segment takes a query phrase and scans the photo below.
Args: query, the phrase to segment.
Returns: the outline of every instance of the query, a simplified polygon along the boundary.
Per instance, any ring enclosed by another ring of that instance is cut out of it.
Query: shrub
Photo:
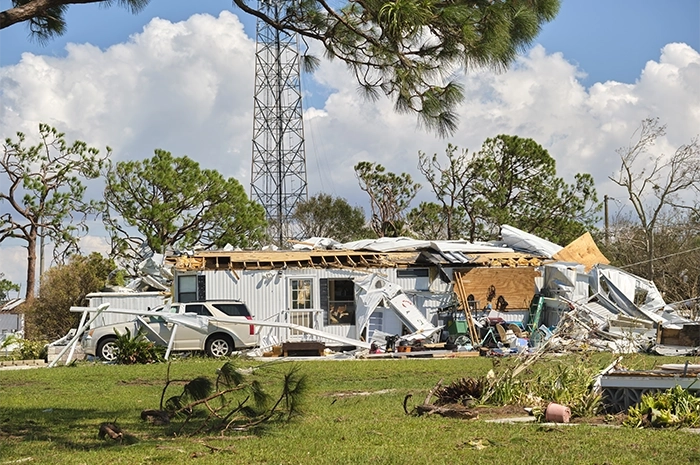
[[[17,344],[18,347],[8,353],[7,358],[14,360],[25,360],[46,359],[48,354],[47,341],[31,341],[12,335],[4,340],[0,349],[5,349],[11,345]]]
[[[700,398],[696,397],[687,390],[678,385],[664,392],[644,394],[639,404],[629,408],[627,417],[624,422],[625,426],[640,427],[700,427]]]
[[[133,337],[127,327],[126,334],[121,334],[116,330],[117,338],[115,345],[117,349],[116,360],[118,364],[143,364],[160,362],[164,360],[164,356],[165,348],[154,343],[146,338],[142,330],[139,330]]]

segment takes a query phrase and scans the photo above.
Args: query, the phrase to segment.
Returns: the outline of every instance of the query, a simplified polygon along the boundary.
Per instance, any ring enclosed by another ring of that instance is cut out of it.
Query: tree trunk
[[[654,281],[655,273],[654,260],[655,250],[654,232],[652,228],[648,233],[648,240],[647,261],[648,259],[647,268],[647,275],[648,273],[647,279],[650,281]]]
[[[0,12],[0,29],[6,28],[14,24],[26,21],[46,13],[46,10],[52,7],[67,4],[76,4],[99,3],[105,0],[34,0],[25,4]]]
[[[36,264],[37,258],[36,254],[37,244],[37,231],[33,226],[27,239],[27,274],[25,298],[27,302],[31,302],[35,298],[36,275]]]

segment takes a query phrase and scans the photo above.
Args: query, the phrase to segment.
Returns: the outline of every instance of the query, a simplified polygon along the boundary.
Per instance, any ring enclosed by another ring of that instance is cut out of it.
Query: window
[[[185,312],[188,313],[196,313],[197,315],[208,316],[212,316],[211,312],[207,309],[205,305],[201,304],[188,304],[185,308]]]
[[[178,276],[178,302],[186,303],[189,302],[193,302],[197,300],[197,275],[189,275],[185,276]]]
[[[426,268],[410,268],[408,269],[401,269],[397,270],[397,278],[425,278],[429,277],[429,270]]]
[[[235,317],[241,316],[246,317],[251,316],[245,304],[241,303],[217,303],[213,305],[215,308],[228,316]]]
[[[290,279],[291,301],[291,310],[308,309],[313,308],[312,293],[312,279]]]
[[[355,314],[356,306],[354,298],[354,281],[347,279],[328,279],[328,324],[355,324]]]
[[[407,289],[413,289],[417,291],[426,291],[430,289],[430,274],[428,268],[410,268],[408,269],[397,269],[396,272],[397,279],[399,279],[398,284]]]

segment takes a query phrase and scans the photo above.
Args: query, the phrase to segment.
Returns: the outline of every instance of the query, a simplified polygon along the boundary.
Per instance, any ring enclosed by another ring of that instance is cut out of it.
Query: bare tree
[[[405,228],[405,213],[421,187],[420,184],[414,182],[409,174],[403,173],[399,175],[388,171],[380,164],[363,161],[353,167],[361,189],[367,193],[370,199],[371,213],[371,226],[374,232],[380,237],[395,237],[401,235]]]
[[[681,146],[671,155],[661,154],[653,156],[645,156],[658,139],[666,135],[666,126],[660,124],[658,118],[646,118],[632,136],[630,145],[617,150],[621,163],[618,173],[610,178],[616,184],[626,189],[630,201],[644,234],[647,279],[653,280],[655,276],[654,262],[655,258],[655,236],[658,223],[665,211],[670,209],[689,210],[696,209],[696,204],[687,204],[684,196],[697,195],[700,187],[700,147],[697,136],[688,143]]]
[[[466,149],[459,152],[456,146],[449,144],[446,150],[447,164],[444,168],[439,162],[437,153],[431,158],[419,151],[419,170],[426,178],[441,205],[446,223],[447,240],[454,239],[459,235],[455,232],[465,229],[455,224],[456,217],[460,215],[459,208],[463,208],[462,216],[466,216],[469,220],[468,230],[470,239],[475,240],[477,220],[474,216],[473,203],[463,201],[468,197],[469,185],[474,181],[475,173],[469,166],[470,158]]]

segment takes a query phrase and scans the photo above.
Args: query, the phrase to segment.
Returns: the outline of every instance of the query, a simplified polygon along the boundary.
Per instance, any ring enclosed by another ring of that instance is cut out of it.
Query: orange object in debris
[[[571,412],[569,407],[559,404],[554,403],[550,403],[546,408],[545,413],[545,420],[550,422],[561,423],[569,423],[571,416]]]
[[[411,346],[405,346],[399,345],[397,349],[399,353],[400,352],[411,352]]]

